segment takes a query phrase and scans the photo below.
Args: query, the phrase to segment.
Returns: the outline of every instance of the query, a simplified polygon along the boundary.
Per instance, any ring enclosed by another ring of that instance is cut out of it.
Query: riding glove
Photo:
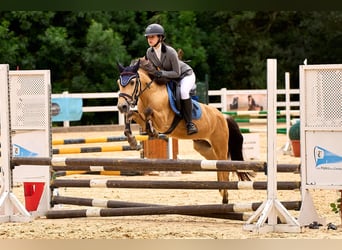
[[[162,77],[162,71],[156,71],[154,75],[155,75],[156,78],[158,78]]]

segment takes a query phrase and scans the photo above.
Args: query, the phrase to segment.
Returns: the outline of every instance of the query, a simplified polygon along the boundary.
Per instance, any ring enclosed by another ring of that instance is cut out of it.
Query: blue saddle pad
[[[178,109],[177,110],[175,97],[172,90],[170,86],[171,82],[167,83],[167,89],[169,100],[170,105],[172,110],[178,115],[181,115],[181,113]],[[192,106],[193,104],[192,113],[192,119],[196,120],[200,119],[202,114],[202,110],[198,102],[192,99]]]

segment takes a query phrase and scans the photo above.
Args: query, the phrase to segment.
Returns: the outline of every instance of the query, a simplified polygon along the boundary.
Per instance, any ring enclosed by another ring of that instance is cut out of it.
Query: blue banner
[[[81,98],[52,98],[51,105],[52,122],[69,121],[78,121],[81,119],[82,115],[82,111],[83,103]]]

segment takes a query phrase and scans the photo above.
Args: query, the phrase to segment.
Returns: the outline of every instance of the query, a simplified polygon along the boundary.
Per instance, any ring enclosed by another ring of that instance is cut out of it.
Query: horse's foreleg
[[[131,121],[133,114],[131,113],[127,114],[125,114],[125,126],[124,133],[127,138],[127,140],[132,150],[133,149],[139,150],[141,148],[138,144],[136,139],[135,136],[132,135],[131,126]]]
[[[132,120],[133,120],[140,125],[142,130],[145,131],[146,129],[146,124],[145,120],[138,112],[134,111],[130,111],[128,114],[128,118]]]
[[[144,110],[144,114],[146,119],[145,123],[146,127],[146,131],[150,137],[154,138],[158,138],[159,137],[158,132],[154,129],[152,119],[153,110],[151,108],[147,108]]]

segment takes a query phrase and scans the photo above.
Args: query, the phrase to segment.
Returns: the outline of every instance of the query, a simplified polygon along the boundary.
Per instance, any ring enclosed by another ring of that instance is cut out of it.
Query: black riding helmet
[[[145,37],[153,35],[159,35],[163,37],[164,39],[165,35],[164,28],[159,24],[153,23],[155,24],[152,24],[148,25],[145,31]]]

